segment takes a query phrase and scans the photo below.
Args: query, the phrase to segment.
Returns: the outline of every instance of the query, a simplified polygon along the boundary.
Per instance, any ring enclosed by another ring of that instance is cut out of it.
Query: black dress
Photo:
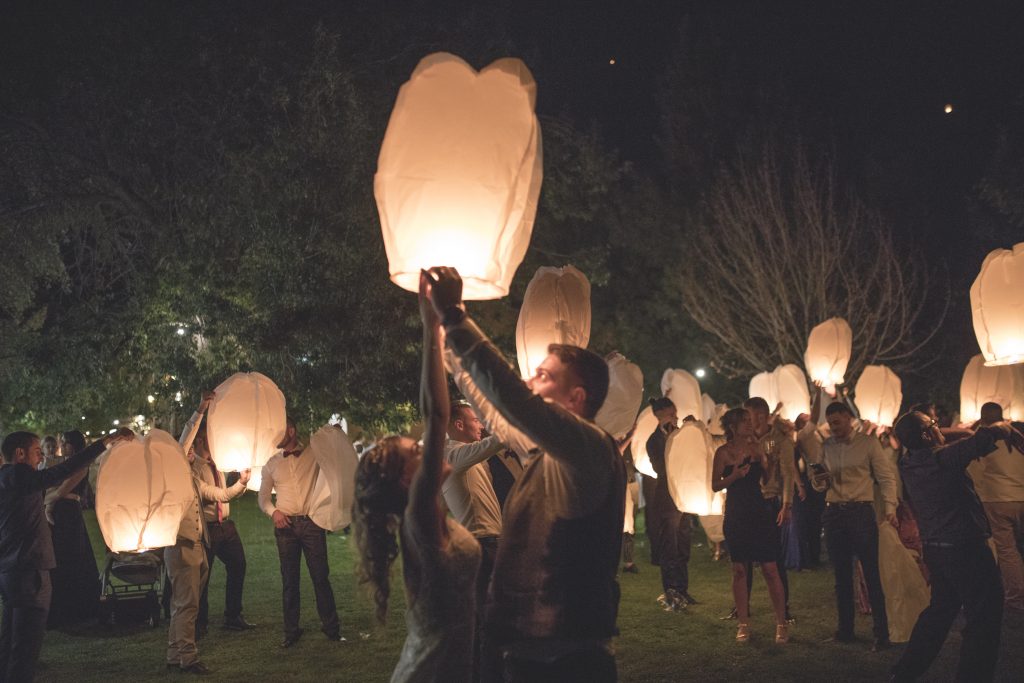
[[[53,507],[54,524],[51,528],[56,567],[51,570],[52,597],[48,621],[49,628],[60,627],[94,618],[98,604],[100,589],[99,574],[79,500],[65,498],[56,501]],[[88,481],[85,477],[72,492],[81,496],[88,487]]]
[[[735,481],[727,487],[724,522],[724,533],[732,562],[773,562],[777,560],[779,544],[779,530],[775,523],[775,515],[771,507],[762,494],[760,484],[762,469],[760,462],[755,462],[751,466],[746,476]],[[723,475],[728,476],[734,466],[725,467]]]

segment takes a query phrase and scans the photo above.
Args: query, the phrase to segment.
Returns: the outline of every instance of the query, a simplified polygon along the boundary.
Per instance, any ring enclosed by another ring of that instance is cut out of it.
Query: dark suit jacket
[[[26,464],[7,464],[0,467],[0,572],[53,569],[55,563],[50,530],[44,515],[43,498],[46,489],[56,485],[100,455],[106,449],[101,439],[60,464],[45,470],[35,470]]]

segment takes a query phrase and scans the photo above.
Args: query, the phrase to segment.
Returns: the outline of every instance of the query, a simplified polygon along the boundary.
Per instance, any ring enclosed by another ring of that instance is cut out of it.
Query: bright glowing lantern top
[[[630,447],[634,465],[638,472],[648,477],[657,478],[657,474],[654,470],[649,458],[646,447],[646,443],[658,427],[658,420],[651,407],[647,406],[639,415],[637,419],[637,426],[632,437]]]
[[[769,410],[773,411],[780,402],[782,406],[779,414],[786,420],[793,421],[802,413],[810,414],[810,397],[806,377],[801,369],[794,364],[778,365],[773,372],[763,372],[752,378],[749,387],[749,397],[762,397],[769,404]]]
[[[982,264],[981,269],[970,290],[970,297],[974,329],[986,365],[1004,365],[1024,363],[1024,242],[1014,245],[1013,249],[997,249],[989,253]]]
[[[704,406],[699,383],[691,373],[680,369],[667,369],[663,374],[661,381],[661,390],[663,395],[671,400],[677,409],[677,416],[681,420],[691,416],[699,420],[703,418],[704,412]]]
[[[175,545],[181,519],[195,496],[191,471],[182,448],[169,433],[153,428],[145,438],[117,443],[103,456],[96,481],[96,516],[106,545],[114,552],[134,552]]]
[[[273,381],[259,372],[234,374],[215,389],[215,397],[209,408],[207,434],[213,458],[222,472],[236,471],[263,466],[275,451],[284,436],[286,425],[285,398]]]
[[[665,455],[665,466],[669,492],[679,511],[699,515],[722,514],[721,497],[716,497],[711,488],[714,450],[712,438],[702,421],[691,421],[682,423],[682,427],[668,436]]]
[[[310,438],[308,450],[316,460],[318,471],[311,496],[309,517],[321,528],[333,532],[341,530],[351,522],[351,510],[354,499],[354,487],[358,457],[346,433],[339,426],[325,425]]]
[[[1019,421],[1024,420],[1024,365],[998,366],[986,366],[983,355],[979,354],[971,359],[965,369],[960,386],[960,421],[969,424],[979,420],[982,404],[989,402],[997,403],[1002,407],[1004,419]]]
[[[885,365],[870,365],[865,367],[855,386],[855,402],[862,419],[884,427],[891,427],[899,414],[902,398],[901,379]]]
[[[470,300],[494,299],[507,295],[515,271],[524,257],[532,230],[542,178],[541,130],[534,111],[536,88],[532,75],[520,59],[500,59],[478,72],[453,54],[436,53],[423,58],[399,92],[380,151],[374,188],[392,282],[409,291],[417,292],[420,268],[454,266],[464,281],[463,298]]]
[[[852,353],[852,330],[844,318],[834,317],[814,327],[810,333],[804,359],[807,372],[812,381],[818,382],[832,394],[835,386],[845,381],[845,373]]]
[[[585,348],[589,342],[591,323],[590,284],[585,275],[571,265],[563,268],[540,267],[527,287],[516,326],[516,342],[519,367],[523,378],[531,378],[537,367],[548,355],[548,345],[554,343],[572,345]]]
[[[595,417],[595,422],[617,439],[622,438],[634,424],[643,398],[643,375],[639,367],[617,352],[613,352],[606,359],[609,370],[609,388],[607,398]]]

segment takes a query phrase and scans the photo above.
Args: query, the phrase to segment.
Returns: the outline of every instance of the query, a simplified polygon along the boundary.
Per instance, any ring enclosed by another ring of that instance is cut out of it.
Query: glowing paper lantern
[[[658,420],[649,405],[640,414],[637,419],[637,426],[632,438],[630,447],[635,468],[646,477],[658,478],[650,462],[646,447],[647,441],[658,427]]]
[[[142,439],[121,442],[112,447],[104,457],[97,476],[96,493],[96,515],[105,543],[113,552],[133,552],[175,545],[181,520],[193,501],[195,495],[190,468],[182,448],[169,433],[154,428]]]
[[[323,427],[311,437],[307,451],[316,459],[318,470],[312,493],[309,516],[318,526],[329,531],[339,531],[351,522],[351,510],[354,497],[355,474],[358,460],[355,450],[348,437],[340,428],[328,425]]]
[[[902,402],[901,379],[885,365],[870,365],[865,367],[855,386],[855,400],[861,419],[886,427],[891,427],[898,416]]]
[[[213,458],[222,471],[236,471],[263,466],[275,451],[284,436],[286,427],[285,397],[272,380],[258,372],[234,374],[215,389],[215,397],[209,408],[207,434]]]
[[[622,438],[632,427],[643,399],[643,375],[639,367],[617,352],[614,352],[606,357],[609,370],[609,388],[607,398],[595,418],[595,422],[617,439]]]
[[[960,421],[969,424],[979,420],[981,407],[985,402],[993,402],[1002,406],[1004,418],[1017,421],[1024,420],[1024,365],[989,366],[985,364],[983,355],[979,354],[971,359],[963,374],[960,390]]]
[[[986,365],[1006,365],[1024,362],[1024,241],[1015,245],[1012,250],[997,249],[989,253],[982,264],[981,269],[970,290],[973,324],[978,342],[985,359]]]
[[[835,385],[842,384],[845,380],[845,373],[852,353],[852,331],[848,323],[842,318],[834,317],[813,328],[809,336],[804,358],[806,370],[812,381],[819,382],[830,394],[834,394]]]
[[[779,403],[783,404],[779,414],[786,420],[793,421],[802,413],[810,414],[810,397],[806,377],[801,369],[794,364],[778,365],[772,373],[764,372],[753,377],[749,386],[749,397],[761,397],[767,402],[772,412]]]
[[[663,395],[671,400],[677,409],[677,413],[680,420],[690,415],[699,420],[703,415],[703,404],[699,382],[688,371],[677,369],[669,369],[664,372],[661,381],[661,388]]]
[[[527,287],[517,323],[516,340],[519,368],[524,379],[532,377],[537,367],[548,355],[547,348],[552,343],[569,344],[585,348],[589,342],[591,322],[590,283],[582,272],[570,265],[563,268],[540,267]]]
[[[714,419],[716,411],[716,405],[714,401],[707,393],[703,393],[701,397],[702,403],[702,414],[701,418],[706,425],[710,425]]]
[[[417,291],[420,269],[443,265],[456,267],[464,280],[464,299],[493,299],[507,295],[511,280],[526,251],[532,230],[542,177],[541,131],[534,111],[536,87],[528,68],[518,59],[500,59],[478,73],[463,60],[449,53],[435,53],[423,58],[399,92],[380,151],[374,189],[392,281],[408,291]]]
[[[678,509],[682,512],[699,515],[720,514],[722,509],[712,510],[712,504],[715,498],[711,489],[713,453],[713,447],[711,437],[702,422],[696,421],[683,422],[681,427],[669,435],[666,447],[666,472],[670,494]]]

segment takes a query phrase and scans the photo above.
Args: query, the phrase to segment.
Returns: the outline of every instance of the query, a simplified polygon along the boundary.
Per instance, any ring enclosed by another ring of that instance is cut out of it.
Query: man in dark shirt
[[[893,670],[893,681],[913,681],[927,670],[943,645],[952,624],[962,608],[967,617],[956,681],[993,681],[1000,640],[1003,600],[1000,574],[986,542],[990,532],[984,509],[965,470],[971,462],[994,451],[998,440],[1020,437],[1007,423],[1001,423],[979,428],[972,436],[947,445],[934,419],[916,411],[903,415],[893,429],[905,451],[898,463],[907,499],[914,508],[924,549],[924,559],[931,577],[931,602],[919,617],[903,655]]]
[[[43,495],[46,489],[56,485],[90,463],[115,441],[135,437],[130,430],[124,430],[98,441],[49,469],[36,470],[42,458],[39,436],[28,432],[15,432],[8,435],[0,447],[4,463],[0,467],[0,594],[3,600],[2,624],[0,628],[0,680],[13,682],[32,681],[45,630],[51,595],[50,571],[55,565],[51,534],[44,516]]]

